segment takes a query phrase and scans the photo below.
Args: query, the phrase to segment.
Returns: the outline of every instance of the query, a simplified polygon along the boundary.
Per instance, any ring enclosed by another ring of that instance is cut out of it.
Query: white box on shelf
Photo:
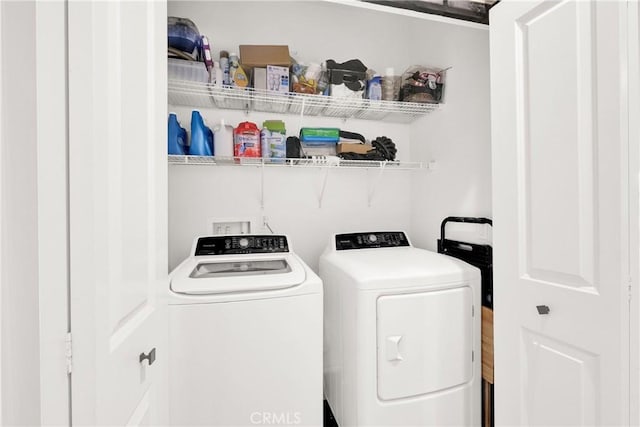
[[[289,67],[284,67],[268,65],[266,71],[266,80],[267,90],[270,91],[284,93],[289,93]]]

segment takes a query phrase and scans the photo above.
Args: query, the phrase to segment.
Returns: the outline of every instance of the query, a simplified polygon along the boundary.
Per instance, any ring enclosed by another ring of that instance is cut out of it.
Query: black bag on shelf
[[[302,158],[300,139],[295,136],[291,136],[286,139],[286,158]]]

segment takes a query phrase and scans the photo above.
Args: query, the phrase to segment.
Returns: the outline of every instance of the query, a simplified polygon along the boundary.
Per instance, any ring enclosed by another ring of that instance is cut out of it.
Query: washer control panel
[[[349,250],[356,249],[379,248],[410,246],[405,234],[402,232],[371,232],[369,233],[362,233],[340,234],[335,237],[336,250]]]
[[[289,252],[288,244],[286,236],[278,235],[232,235],[228,236],[218,236],[202,237],[198,239],[195,252],[195,256],[201,256],[241,254],[268,253],[272,253]]]

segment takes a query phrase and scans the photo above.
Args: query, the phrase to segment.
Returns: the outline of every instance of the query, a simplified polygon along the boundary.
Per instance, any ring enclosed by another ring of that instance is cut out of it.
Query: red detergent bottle
[[[234,130],[234,157],[261,157],[261,150],[260,131],[255,123],[249,122],[241,122]]]

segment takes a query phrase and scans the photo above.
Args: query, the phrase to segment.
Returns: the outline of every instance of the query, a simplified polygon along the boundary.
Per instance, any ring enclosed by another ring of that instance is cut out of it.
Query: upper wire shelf
[[[320,156],[313,158],[261,158],[239,157],[220,157],[200,156],[168,155],[168,163],[175,165],[200,165],[223,166],[257,166],[311,168],[327,168],[331,167],[344,168],[356,168],[377,169],[381,168],[389,170],[404,170],[425,169],[424,163],[418,162],[392,161],[350,160],[345,160],[332,156]]]
[[[409,123],[420,117],[439,109],[439,104],[419,103],[391,101],[372,101],[367,99],[353,98],[339,98],[327,96],[292,93],[278,93],[250,88],[218,87],[206,83],[178,80],[168,80],[168,104],[200,108],[215,108],[288,114],[293,114],[371,120],[399,123]]]

